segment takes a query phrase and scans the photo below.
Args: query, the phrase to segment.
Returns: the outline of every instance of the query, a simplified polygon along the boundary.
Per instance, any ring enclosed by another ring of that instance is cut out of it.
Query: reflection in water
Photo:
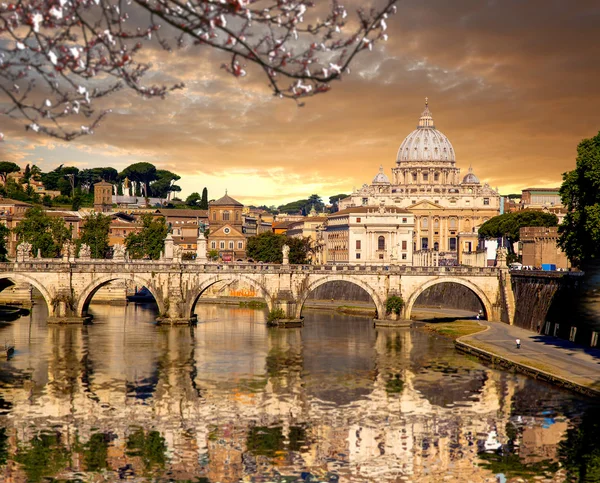
[[[46,326],[44,309],[36,306],[31,315],[0,328],[0,339],[15,340],[17,351],[12,360],[0,362],[0,476],[7,482],[42,481],[46,478],[113,481],[131,477],[139,481],[202,481],[210,483],[248,481],[438,482],[446,476],[473,482],[497,481],[496,474],[528,478],[542,474],[562,482],[565,470],[558,467],[560,458],[571,475],[594,475],[599,468],[590,445],[598,444],[599,427],[591,434],[579,423],[582,414],[598,410],[589,401],[524,377],[497,371],[456,353],[451,342],[414,330],[374,329],[368,319],[321,312],[307,312],[303,329],[267,329],[263,311],[201,304],[197,309],[199,324],[195,327],[160,327],[153,324],[153,308],[93,306],[95,317],[93,325],[65,327]],[[558,446],[565,436],[569,442]]]

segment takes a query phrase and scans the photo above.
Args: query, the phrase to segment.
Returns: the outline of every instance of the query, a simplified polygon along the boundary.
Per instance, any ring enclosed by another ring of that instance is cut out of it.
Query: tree
[[[331,211],[333,213],[339,211],[339,201],[349,196],[345,194],[339,194],[334,196],[329,197],[329,202],[332,206]]]
[[[539,211],[529,210],[524,210],[520,211],[507,213],[494,217],[482,224],[478,232],[481,237],[488,239],[503,237],[507,238],[509,242],[509,251],[512,251],[512,242],[519,242],[519,232],[521,227],[546,227],[557,226],[558,222],[556,215]]]
[[[149,187],[151,182],[157,180],[157,171],[155,166],[146,162],[141,162],[139,163],[134,163],[123,170],[120,174],[120,179],[128,178],[130,181],[138,184],[138,190],[141,185],[143,188],[143,194],[146,198],[150,196],[150,191]]]
[[[20,171],[20,167],[16,164],[12,162],[4,161],[0,161],[0,178],[4,184],[6,183],[7,179],[7,175],[14,172],[18,172]]]
[[[223,54],[223,69],[236,77],[244,77],[251,69],[265,76],[275,96],[297,100],[329,91],[331,81],[340,80],[359,51],[371,50],[376,42],[387,39],[387,17],[396,11],[395,0],[382,0],[382,8],[358,8],[356,19],[349,19],[345,7],[334,1],[328,12],[321,3],[308,0],[286,0],[262,2],[243,0],[214,1],[190,0],[184,4],[173,0],[133,0],[128,5],[116,0],[81,0],[60,2],[20,2],[0,4],[0,57],[2,61],[0,72],[0,91],[3,103],[9,106],[0,113],[25,120],[27,129],[67,140],[92,133],[109,111],[95,112],[95,101],[114,93],[126,86],[145,98],[163,98],[172,90],[182,88],[184,84],[162,85],[145,85],[141,79],[152,67],[142,50],[147,46],[153,49],[159,45],[168,52],[182,48],[194,48],[203,53],[208,47]],[[177,78],[178,72],[171,70],[168,75]]]
[[[594,138],[582,140],[578,146],[577,151],[576,169],[563,174],[563,183],[560,189],[562,202],[568,212],[559,228],[560,237],[558,243],[572,263],[578,266],[584,266],[594,261],[600,260],[600,252],[598,248],[600,244],[600,132]]]
[[[289,238],[284,235],[271,232],[265,232],[247,239],[247,256],[255,260],[270,263],[282,263],[283,259],[282,248],[285,243],[290,247],[289,260],[290,264],[303,264],[308,263],[309,256],[312,252],[311,241],[309,238]]]
[[[18,243],[29,242],[32,246],[32,251],[34,255],[40,250],[42,257],[46,257],[50,258],[59,256],[62,247],[65,242],[71,239],[71,232],[66,226],[63,219],[59,218],[51,218],[38,206],[28,209],[23,219],[13,230],[17,236]]]
[[[147,257],[155,260],[159,259],[164,247],[164,241],[168,232],[168,228],[163,217],[155,218],[150,214],[145,214],[141,216],[142,228],[139,233],[131,232],[125,239],[125,244],[132,258],[142,258]]]
[[[202,192],[202,196],[200,204],[200,208],[206,210],[208,209],[208,192],[206,187],[204,187]]]
[[[194,192],[188,196],[185,201],[185,205],[192,207],[199,207],[199,205],[201,201],[201,197],[199,193],[195,192]]]
[[[174,182],[180,180],[180,176],[167,170],[156,170],[156,180],[150,184],[151,192],[152,196],[160,198],[169,198],[171,192],[177,192],[182,191],[180,187],[174,184]]]
[[[111,221],[111,217],[104,215],[101,213],[96,213],[87,217],[82,227],[78,245],[86,244],[91,248],[91,258],[105,258],[109,247],[109,233]]]
[[[7,247],[8,238],[10,234],[10,229],[3,224],[0,224],[0,262],[4,262],[7,261],[7,256],[8,252]]]

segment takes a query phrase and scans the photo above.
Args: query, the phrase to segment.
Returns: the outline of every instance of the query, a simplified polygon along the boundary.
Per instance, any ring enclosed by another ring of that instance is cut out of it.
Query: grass
[[[336,310],[339,312],[352,315],[365,315],[374,317],[376,312],[374,307],[364,307],[344,305],[342,306],[338,306]]]
[[[472,320],[454,320],[456,321],[449,322],[429,323],[424,326],[424,329],[452,339],[456,339],[460,337],[476,333],[485,329],[485,327],[479,324],[478,321]]]

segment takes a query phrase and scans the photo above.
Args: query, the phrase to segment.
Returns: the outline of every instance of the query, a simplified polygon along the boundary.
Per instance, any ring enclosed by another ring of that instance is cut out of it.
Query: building
[[[24,217],[28,209],[32,207],[29,203],[2,197],[0,197],[0,223],[4,224],[11,231],[7,238],[7,251],[9,256],[14,257],[16,253],[17,239],[17,235],[12,231]]]
[[[248,237],[255,236],[262,233],[266,232],[271,231],[272,227],[272,223],[264,220],[262,214],[251,213],[243,214],[243,233]]]
[[[104,213],[112,211],[112,204],[113,184],[103,181],[93,184],[94,192],[94,208],[95,212],[100,213]]]
[[[323,247],[321,263],[379,264],[413,265],[413,255],[414,215],[407,210],[393,206],[387,207],[383,205],[379,207],[360,206],[344,209],[328,216],[321,235]]]
[[[170,228],[174,243],[182,248],[183,253],[196,253],[198,233],[200,231],[204,232],[208,226],[208,210],[182,209],[159,209],[154,212],[154,216],[161,216],[165,218],[165,221]]]
[[[559,236],[558,231],[558,227],[524,227],[520,229],[520,238],[522,257],[522,264],[525,266],[540,267],[544,264],[555,264],[556,268],[567,269],[571,266],[566,255],[557,244]]]
[[[210,230],[208,238],[208,249],[218,251],[219,258],[224,262],[228,262],[246,259],[246,237],[243,232],[243,219],[242,215],[243,205],[231,197],[226,194],[223,197],[215,201],[209,202],[209,216]]]
[[[470,166],[467,174],[461,178],[460,170],[456,165],[456,157],[454,149],[448,138],[435,128],[432,115],[426,99],[425,107],[416,129],[407,136],[400,145],[390,181],[382,166],[370,185],[365,184],[339,203],[341,210],[365,206],[386,206],[408,211],[414,215],[415,225],[412,243],[414,251],[438,251],[440,259],[446,260],[449,264],[458,263],[458,233],[474,233],[481,224],[500,213],[500,194],[486,183],[482,184]]]
[[[119,212],[111,215],[111,223],[109,229],[109,246],[113,246],[118,244],[125,245],[125,240],[130,233],[137,233],[142,229],[142,225],[136,216],[125,213]]]
[[[562,206],[562,200],[559,192],[560,188],[528,188],[523,190],[522,189],[521,204],[525,206],[522,208],[538,208],[549,207]]]

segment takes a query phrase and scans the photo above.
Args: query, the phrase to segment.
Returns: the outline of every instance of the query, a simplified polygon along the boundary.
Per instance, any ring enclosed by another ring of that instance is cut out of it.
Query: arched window
[[[229,219],[229,212],[227,211],[225,211],[222,213],[223,221],[229,221],[230,217]]]
[[[379,236],[378,239],[378,250],[385,250],[385,237],[383,236]]]
[[[450,218],[449,221],[449,228],[452,229],[456,229],[456,226],[457,222],[456,218]]]
[[[235,216],[236,221],[239,221],[240,219],[240,212],[238,211],[236,211]]]
[[[215,216],[217,215],[216,212],[213,212],[213,221],[216,221],[217,217]]]
[[[232,250],[234,249],[234,243],[235,242],[231,241],[229,243],[229,249]]]
[[[438,242],[434,242],[434,249],[435,251],[439,251],[439,244]]]
[[[423,229],[427,229],[428,227],[428,219],[427,217],[423,217],[421,220],[421,228]]]

